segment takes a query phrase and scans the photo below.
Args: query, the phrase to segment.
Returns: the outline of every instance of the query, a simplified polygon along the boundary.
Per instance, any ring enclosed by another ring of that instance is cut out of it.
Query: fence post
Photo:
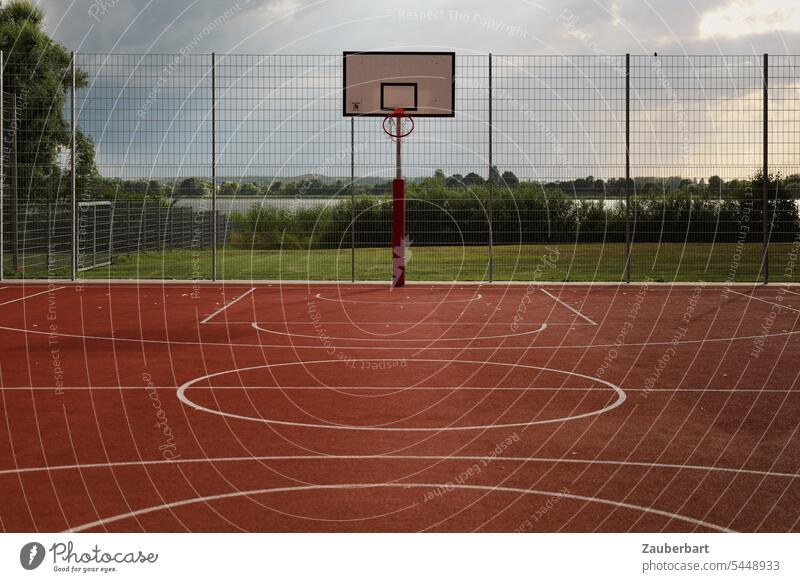
[[[764,285],[769,283],[769,238],[770,236],[769,227],[772,221],[768,222],[768,191],[769,187],[768,178],[768,53],[763,53],[763,132],[762,139],[763,145],[762,190],[762,273]]]
[[[52,217],[53,204],[48,201],[47,206],[47,217],[45,238],[46,250],[45,252],[46,260],[45,266],[48,280],[49,278],[50,280],[52,271],[51,268],[51,263],[54,259],[51,255],[51,229],[53,224]],[[57,206],[56,208],[56,217],[57,215]]]
[[[129,254],[131,247],[131,242],[130,233],[131,227],[130,223],[131,219],[131,202],[126,200],[123,204],[125,209],[124,220],[125,231],[124,246],[124,253]],[[139,238],[139,234],[137,230],[137,238]]]
[[[92,266],[95,266],[97,263],[97,238],[98,234],[97,229],[97,216],[98,206],[92,206]]]
[[[351,149],[351,222],[350,226],[351,236],[351,282],[355,282],[355,220],[356,216],[355,207],[355,143],[354,122],[354,118],[350,117]]]
[[[12,114],[11,123],[12,141],[11,145],[12,151],[12,156],[11,160],[12,164],[11,176],[13,185],[9,202],[10,223],[12,243],[12,271],[16,277],[18,271],[19,239],[18,216],[17,208],[18,198],[18,139],[19,127],[17,107],[17,97],[16,92],[11,93],[12,101]]]
[[[489,232],[488,275],[489,283],[493,282],[493,191],[494,187],[493,162],[493,136],[492,79],[492,54],[489,52],[488,59],[488,161],[489,165],[488,184],[488,201],[487,208]]]
[[[4,220],[5,188],[5,139],[4,116],[5,111],[4,106],[5,97],[4,76],[4,53],[0,50],[0,146],[2,149],[0,152],[0,281],[5,280],[4,270],[5,264],[4,260],[5,240]]]
[[[211,57],[211,120],[211,151],[212,201],[211,224],[212,251],[211,262],[211,275],[212,281],[217,281],[217,196],[216,173],[216,97],[215,52],[212,52]]]
[[[191,245],[191,238],[190,234],[187,230],[187,217],[190,222],[195,213],[190,209],[189,213],[181,211],[180,224],[180,228],[178,248],[192,250]]]
[[[145,250],[157,250],[157,242],[153,243],[152,230],[152,215],[153,213],[151,209],[153,206],[149,201],[145,199],[142,209],[142,216],[141,221],[143,224],[143,236],[145,240],[144,244],[145,246]]]
[[[632,248],[630,216],[631,193],[630,183],[631,179],[630,174],[630,54],[626,54],[625,63],[625,235],[626,241],[625,264],[625,277],[626,283],[631,283],[631,270]]]
[[[75,55],[73,51],[71,54],[71,160],[70,164],[71,174],[71,243],[72,250],[71,257],[71,279],[76,281],[77,275],[78,250],[77,245],[78,234],[77,215],[76,169],[76,106]]]

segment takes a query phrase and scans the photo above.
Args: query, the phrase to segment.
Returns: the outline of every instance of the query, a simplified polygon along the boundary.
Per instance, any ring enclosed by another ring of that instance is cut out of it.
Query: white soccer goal
[[[111,264],[112,252],[112,235],[113,205],[111,201],[85,201],[78,202],[77,231],[77,271],[85,271]]]

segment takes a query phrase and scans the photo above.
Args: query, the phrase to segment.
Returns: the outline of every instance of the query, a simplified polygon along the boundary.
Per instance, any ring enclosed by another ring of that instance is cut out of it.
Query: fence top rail
[[[491,56],[500,58],[505,57],[563,58],[590,58],[605,59],[611,57],[624,57],[628,54],[632,57],[674,58],[726,58],[735,57],[739,58],[756,57],[762,57],[764,53],[661,53],[657,55],[648,53],[608,53],[604,54],[584,53],[555,54],[539,53],[484,53],[472,52],[470,53],[455,53],[460,57],[470,56],[481,57]],[[111,52],[105,53],[83,52],[74,52],[75,56],[97,57],[116,56],[142,57],[146,56],[161,57],[169,57],[178,56],[183,58],[192,57],[210,56],[214,54],[217,58],[232,57],[309,57],[342,58],[342,53],[223,53],[217,52],[185,54],[177,53],[127,53]],[[800,57],[800,53],[769,53],[770,56],[781,57]]]

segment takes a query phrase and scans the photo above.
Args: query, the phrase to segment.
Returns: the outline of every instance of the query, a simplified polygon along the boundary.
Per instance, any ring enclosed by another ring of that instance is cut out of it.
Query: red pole
[[[404,180],[401,178],[395,178],[392,183],[393,189],[393,204],[392,253],[392,287],[403,287],[405,283],[405,219]]]
[[[396,176],[392,183],[393,197],[392,246],[392,288],[403,287],[405,283],[405,248],[406,244],[405,227],[405,214],[404,183],[401,170],[401,139],[400,134],[401,122],[404,111],[396,108],[395,112],[396,118]]]

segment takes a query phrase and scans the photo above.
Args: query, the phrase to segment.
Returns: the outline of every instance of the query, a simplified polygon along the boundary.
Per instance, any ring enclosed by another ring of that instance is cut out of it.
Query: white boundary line
[[[0,306],[4,306],[13,303],[35,297],[43,294],[57,291],[66,288],[66,286],[61,286],[54,288],[49,288],[39,292],[29,295],[24,296],[10,300],[0,303]]]
[[[231,301],[225,304],[221,307],[209,315],[200,322],[202,324],[208,323],[210,320],[220,313],[221,313],[231,306],[236,303],[240,300],[254,292],[256,288],[252,286],[251,288],[237,297]]]
[[[776,303],[751,295],[746,294],[731,290],[726,291],[752,300],[754,300],[782,308],[800,313],[800,309],[794,308],[789,306]]]
[[[397,482],[399,483],[366,483],[294,486],[257,489],[190,498],[149,507],[116,515],[91,522],[69,529],[64,533],[76,533],[126,519],[169,509],[197,504],[242,497],[248,497],[273,493],[330,490],[354,490],[395,488],[400,489],[449,489],[480,491],[499,493],[512,493],[520,495],[535,495],[561,499],[570,499],[590,503],[594,503],[649,513],[725,533],[731,533],[733,530],[702,520],[650,507],[596,497],[554,491],[497,486],[454,484]]]
[[[599,325],[591,319],[557,297],[553,295],[545,289],[541,287],[541,291],[548,296],[568,309],[593,325],[596,326]]]
[[[192,388],[198,390],[243,390],[266,391],[270,390],[289,391],[310,391],[319,390],[342,391],[350,390],[355,391],[383,391],[390,392],[423,391],[522,391],[538,392],[555,391],[578,392],[597,390],[597,388],[561,387],[533,387],[499,386],[493,387],[471,386],[459,386],[455,387],[441,386],[425,387],[421,386],[403,387],[355,386],[322,386],[198,386]],[[800,389],[780,389],[690,388],[634,388],[626,387],[624,392],[673,393],[715,393],[746,394],[757,393],[800,394]],[[142,386],[65,386],[61,389],[66,392],[71,390],[104,391],[142,391]],[[56,388],[52,386],[0,386],[0,391],[51,391]],[[176,386],[148,386],[148,388],[162,390],[175,390]]]
[[[436,301],[432,301],[408,300],[404,301],[400,300],[392,301],[375,301],[324,297],[321,293],[316,293],[315,298],[320,300],[339,303],[364,304],[387,305],[397,306],[401,305],[406,306],[424,305],[428,304],[437,305],[444,305],[458,303],[468,303],[482,299],[482,294],[477,294],[465,299],[444,299]]]
[[[590,344],[563,344],[545,345],[529,344],[518,346],[509,346],[505,345],[481,347],[473,346],[440,346],[436,347],[402,346],[385,347],[371,346],[338,346],[339,349],[366,350],[414,350],[423,349],[427,351],[466,350],[535,350],[550,349],[554,350],[638,347],[647,348],[657,346],[712,343],[750,340],[758,338],[784,337],[800,334],[800,329],[792,331],[752,335],[673,341],[675,340],[645,342]],[[34,330],[0,325],[0,331],[68,338],[122,342],[134,342],[138,344],[156,344],[206,346],[222,346],[239,348],[278,349],[315,349],[328,350],[328,346],[320,345],[274,344],[254,343],[238,343],[207,341],[168,340],[127,337],[104,336]]]
[[[168,465],[214,463],[262,462],[267,461],[337,461],[341,460],[372,461],[501,461],[525,463],[559,463],[591,465],[633,467],[716,472],[774,477],[779,478],[800,479],[800,473],[790,473],[728,467],[666,463],[655,463],[640,461],[627,461],[546,457],[499,456],[493,457],[464,455],[326,455],[283,455],[189,458],[107,462],[20,468],[0,470],[0,476],[43,472],[123,467],[161,466]]]
[[[448,322],[415,322],[403,321],[395,322],[373,321],[325,321],[324,326],[342,325],[351,326],[407,326],[411,325],[415,326],[430,325],[428,326],[459,325],[484,326],[492,325],[510,327],[515,322],[507,321],[497,321],[475,322],[460,321]],[[312,321],[290,321],[278,320],[264,321],[260,320],[254,323],[261,325],[304,325],[309,326],[320,325],[320,323]],[[522,326],[540,326],[544,324],[548,327],[555,326],[583,326],[587,327],[591,325],[586,323],[566,322],[551,323],[537,322],[518,322],[517,325]],[[208,322],[208,324],[224,325],[227,324],[243,324],[252,325],[254,320],[228,320],[216,322]]]
[[[377,333],[372,334],[376,337],[360,337],[326,336],[327,340],[356,341],[403,342],[428,343],[433,344],[448,341],[475,342],[484,340],[512,338],[537,334],[545,330],[549,325],[545,323],[541,323],[538,328],[522,332],[504,334],[481,336],[455,337],[435,337],[411,339],[407,338],[397,338],[390,335],[381,335]],[[259,332],[288,337],[296,337],[316,339],[321,336],[316,335],[277,331],[262,327],[256,322],[251,322],[251,327]],[[405,330],[392,334],[397,335]]]
[[[341,325],[352,326],[382,325],[395,326],[421,326],[425,325],[440,326],[446,325],[451,326],[460,325],[483,326],[493,325],[509,327],[514,323],[512,322],[438,322],[386,322],[343,321],[341,322],[334,321],[332,322],[326,322],[325,326]],[[320,325],[312,321],[303,322],[291,321],[256,321],[257,325]],[[205,325],[246,325],[251,326],[254,322],[251,320],[226,320],[224,321],[209,321]],[[546,323],[547,328],[556,326],[565,327],[589,327],[593,325],[586,323],[572,321],[574,322],[566,322]],[[542,322],[519,322],[518,326],[541,326]]]
[[[202,285],[223,287],[230,286],[242,286],[247,287],[256,285],[289,286],[310,285],[319,286],[354,287],[364,286],[387,287],[391,286],[391,281],[358,281],[267,279],[228,279],[216,281],[189,279],[81,279],[77,281],[58,278],[56,279],[16,279],[4,281],[12,285],[31,285],[53,283],[66,283],[80,286],[107,285],[120,286],[127,285],[136,287],[153,285],[160,286],[182,286],[191,287]],[[800,288],[800,282],[786,282],[766,284],[760,282],[728,282],[724,281],[710,282],[697,281],[693,282],[681,281],[633,281],[629,283],[616,281],[541,281],[533,283],[539,286],[562,287],[603,287],[616,289],[628,287],[646,286],[650,288],[681,287],[690,288],[698,286],[723,289],[729,287],[769,288],[790,286]],[[532,281],[406,281],[407,286],[495,287],[512,286],[530,286]]]

